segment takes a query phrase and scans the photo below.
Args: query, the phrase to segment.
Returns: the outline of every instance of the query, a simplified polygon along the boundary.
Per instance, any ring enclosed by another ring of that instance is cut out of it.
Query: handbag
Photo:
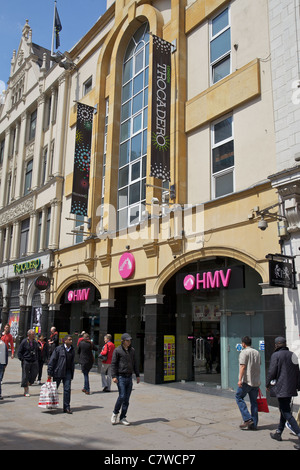
[[[57,386],[56,382],[47,381],[46,383],[41,386],[40,395],[39,400],[38,407],[49,409],[53,409],[58,407],[59,406],[59,402]]]
[[[262,394],[260,388],[259,390],[257,399],[258,411],[258,412],[262,412],[269,413],[269,410],[267,400]]]

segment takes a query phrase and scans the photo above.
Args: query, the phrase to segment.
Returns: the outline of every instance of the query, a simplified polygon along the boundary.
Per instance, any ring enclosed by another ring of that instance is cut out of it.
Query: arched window
[[[130,41],[125,54],[123,65],[120,142],[118,185],[118,228],[119,230],[138,223],[141,221],[141,216],[145,206],[146,192],[146,173],[147,133],[148,95],[149,61],[149,25],[145,22],[136,32]]]

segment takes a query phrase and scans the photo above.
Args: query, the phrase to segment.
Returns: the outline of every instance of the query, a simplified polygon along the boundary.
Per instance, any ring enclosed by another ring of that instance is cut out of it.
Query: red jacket
[[[13,338],[11,334],[9,333],[7,334],[3,333],[3,337],[2,335],[1,339],[6,345],[8,350],[10,344],[11,347],[11,351],[14,356],[14,347]]]
[[[107,360],[105,361],[101,361],[105,364],[111,364],[113,352],[115,348],[115,345],[110,341],[108,341],[103,347],[101,352],[100,355],[104,355],[102,356],[108,355]]]

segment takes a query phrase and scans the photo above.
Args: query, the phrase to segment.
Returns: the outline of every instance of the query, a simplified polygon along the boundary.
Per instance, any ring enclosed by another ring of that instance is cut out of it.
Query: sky
[[[1,0],[0,17],[0,95],[6,87],[10,72],[11,62],[14,48],[17,52],[20,42],[23,28],[28,18],[32,32],[32,42],[51,50],[54,7],[54,0]],[[57,0],[57,9],[62,26],[60,34],[60,45],[59,50],[62,52],[70,50],[89,30],[106,10],[106,0]]]

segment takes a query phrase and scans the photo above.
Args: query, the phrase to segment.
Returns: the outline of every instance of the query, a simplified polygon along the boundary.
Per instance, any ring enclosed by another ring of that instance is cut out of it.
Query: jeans
[[[247,421],[252,419],[255,427],[257,427],[258,421],[258,412],[257,399],[259,387],[253,387],[243,382],[242,387],[238,387],[237,391],[235,396],[237,404],[241,413],[243,421]],[[244,400],[244,399],[247,394],[249,395],[251,410],[251,416]]]
[[[119,376],[118,378],[118,382],[117,384],[119,392],[119,396],[116,402],[114,409],[114,413],[117,414],[119,413],[121,406],[122,408],[120,416],[120,420],[121,420],[126,417],[126,414],[128,409],[129,403],[129,399],[131,394],[132,388],[132,377],[127,377]]]
[[[281,398],[278,397],[279,408],[280,412],[280,423],[279,423],[277,431],[281,434],[284,430],[286,421],[289,423],[293,431],[300,437],[300,429],[295,419],[292,414],[291,409],[291,397]]]
[[[84,369],[83,371],[82,369],[82,371],[84,378],[84,390],[88,392],[90,392],[89,377],[89,370]]]
[[[63,378],[55,378],[55,380],[57,384],[57,388],[58,388],[61,382],[62,380],[63,382],[64,389],[63,400],[63,410],[65,410],[70,409],[71,391],[71,390],[72,370],[67,370],[66,372],[66,376]]]
[[[1,386],[4,374],[4,373],[6,366],[7,365],[1,364],[0,365],[0,398],[2,393],[2,388]]]

